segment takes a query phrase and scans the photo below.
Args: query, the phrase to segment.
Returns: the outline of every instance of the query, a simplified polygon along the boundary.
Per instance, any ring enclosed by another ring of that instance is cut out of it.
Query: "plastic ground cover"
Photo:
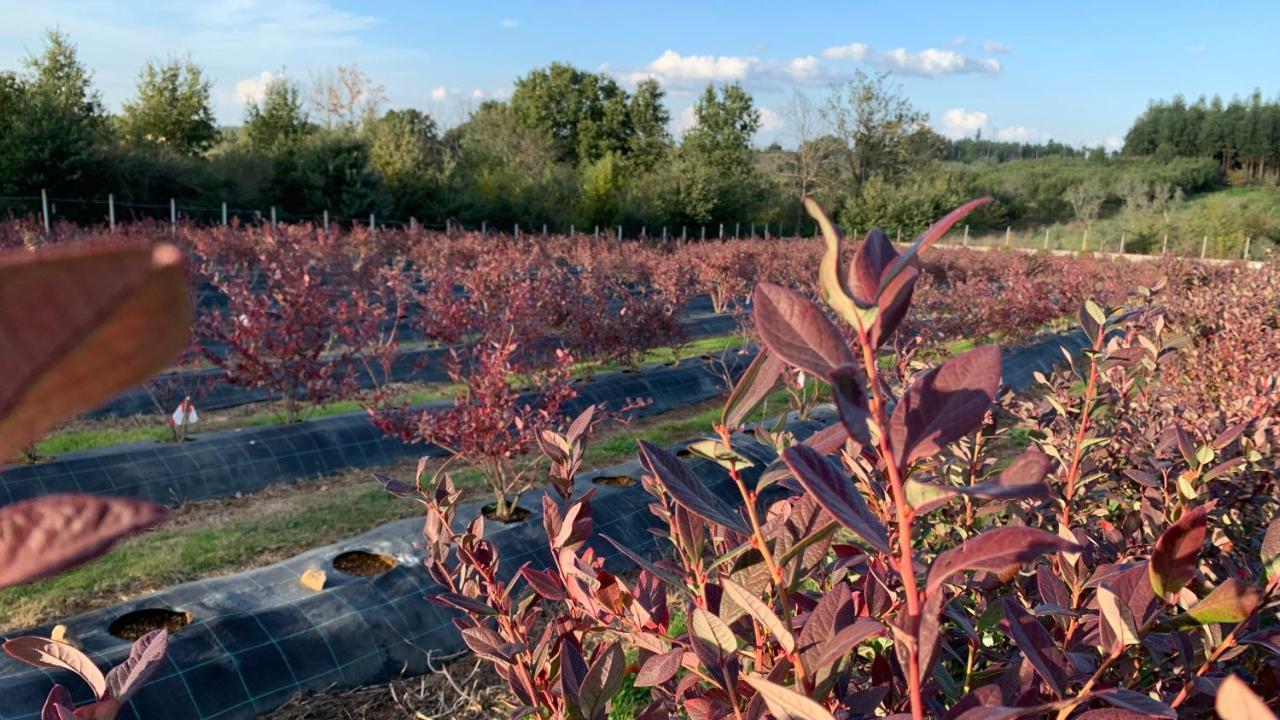
[[[112,622],[137,610],[158,609],[189,613],[192,621],[173,637],[166,665],[123,711],[121,718],[184,718],[240,720],[268,712],[296,694],[382,683],[399,676],[426,673],[428,655],[438,658],[464,649],[447,612],[422,599],[434,587],[422,566],[414,542],[420,539],[422,521],[415,518],[388,524],[351,539],[304,553],[278,564],[233,575],[184,584],[130,602],[87,613],[64,622],[94,660],[104,667],[126,658],[129,644],[107,632]],[[627,487],[599,485],[594,507],[597,540],[592,543],[614,572],[633,567],[599,536],[606,533],[635,551],[652,556],[657,550],[648,495],[637,483]],[[0,720],[36,720],[48,687],[57,681],[72,689],[78,701],[88,701],[88,690],[67,672],[41,670],[0,658]],[[508,574],[526,561],[542,565],[549,561],[539,517],[540,493],[531,493],[520,503],[534,515],[519,525],[489,525]],[[1004,384],[1017,390],[1028,386],[1035,371],[1048,371],[1062,356],[1062,348],[1078,350],[1083,339],[1070,334],[1045,340],[1005,355]],[[383,554],[395,560],[393,569],[372,577],[350,577],[332,565],[336,556],[354,550]],[[716,494],[730,500],[737,495],[722,467],[703,460],[686,460],[691,470]],[[746,433],[735,435],[735,449],[755,463],[743,473],[749,483],[776,456]],[[579,476],[580,493],[596,478],[641,477],[640,463],[632,461]],[[799,438],[833,422],[830,408],[820,408],[812,420],[789,425]],[[308,590],[298,581],[303,571],[323,569],[329,578],[323,591]],[[49,634],[48,625],[10,635]],[[457,514],[463,523],[475,514],[475,504]]]
[[[341,470],[383,466],[408,458],[444,453],[441,449],[426,445],[412,445],[384,435],[363,411],[301,422],[205,433],[182,443],[152,442],[101,448],[66,454],[52,460],[28,465],[12,465],[0,471],[0,505],[61,491],[140,498],[167,505],[256,491],[273,484],[332,474]],[[712,361],[691,357],[674,366],[650,366],[634,373],[623,371],[607,373],[577,385],[579,396],[564,406],[569,416],[594,403],[619,408],[632,399],[647,399],[651,403],[630,413],[633,418],[655,415],[718,396],[723,392],[723,381]],[[736,375],[746,368],[752,352],[727,351],[723,356],[728,370]],[[447,401],[423,407],[447,408]],[[522,395],[522,402],[531,402],[534,394]]]

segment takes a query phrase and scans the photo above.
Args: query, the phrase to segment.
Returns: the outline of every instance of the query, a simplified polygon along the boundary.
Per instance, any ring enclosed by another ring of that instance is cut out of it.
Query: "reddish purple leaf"
[[[737,428],[769,394],[774,388],[785,369],[785,363],[766,347],[762,347],[735,386],[726,403],[721,416],[721,424],[731,428]]]
[[[848,270],[848,286],[853,298],[866,308],[875,305],[881,289],[882,277],[899,255],[881,228],[873,228],[866,236],[862,243],[858,246]]]
[[[461,629],[461,636],[469,648],[478,656],[505,665],[509,665],[517,653],[523,651],[523,646],[517,643],[510,643],[506,641],[495,631],[482,625]]]
[[[567,596],[563,585],[553,571],[545,571],[536,569],[526,565],[521,568],[521,574],[532,589],[540,596],[548,600],[555,602],[562,600]]]
[[[112,697],[123,704],[131,698],[162,665],[168,648],[168,632],[164,629],[158,629],[147,633],[135,641],[126,660],[109,671],[105,677]]]
[[[579,696],[582,683],[588,671],[586,663],[578,646],[567,637],[562,637],[560,647],[560,670],[559,683],[565,698],[575,707],[579,705]]]
[[[841,628],[822,645],[820,651],[811,661],[806,661],[806,666],[810,672],[816,672],[832,664],[849,653],[861,642],[870,637],[881,634],[886,630],[885,626],[878,621],[864,618]]]
[[[826,377],[834,368],[856,362],[852,352],[824,312],[813,302],[793,291],[771,283],[761,282],[755,288],[753,304],[753,316],[759,335],[768,348],[789,364],[802,369],[818,377]]]
[[[1167,705],[1142,693],[1120,688],[1114,688],[1097,693],[1093,696],[1104,701],[1115,707],[1155,717],[1177,719],[1178,713]]]
[[[70,712],[74,707],[73,697],[67,689],[61,685],[55,684],[51,689],[42,708],[40,720],[62,720],[67,717],[74,718],[74,714]]]
[[[816,501],[842,524],[860,537],[877,551],[887,554],[891,552],[887,531],[871,511],[849,477],[835,468],[827,458],[805,445],[796,445],[784,450],[783,459],[798,481]]]
[[[969,486],[962,486],[953,488],[957,493],[984,498],[1005,500],[1016,499],[1033,499],[1044,500],[1050,496],[1050,490],[1044,479],[1053,465],[1053,461],[1038,449],[1029,448],[994,478]]]
[[[935,454],[948,444],[966,435],[979,426],[993,401],[1000,382],[1001,368],[1000,352],[998,346],[984,346],[972,350],[950,360],[939,368],[930,371],[913,382],[896,407],[889,423],[889,437],[896,461],[902,468],[920,458]]]
[[[933,224],[904,251],[900,254],[891,266],[881,276],[881,288],[885,288],[899,273],[903,271],[915,257],[943,236],[960,220],[978,207],[991,201],[991,197],[983,197],[964,204]]]
[[[854,624],[856,617],[851,592],[847,583],[839,582],[828,592],[824,594],[810,613],[797,637],[797,646],[805,666],[816,670],[824,667],[816,662],[823,654],[824,648],[838,629]]]
[[[749,534],[739,512],[731,507],[723,500],[709,491],[675,456],[660,448],[640,439],[640,461],[647,471],[657,479],[676,501],[690,512],[741,534]]]
[[[1155,544],[1148,567],[1151,586],[1157,597],[1166,598],[1186,585],[1195,575],[1199,552],[1206,534],[1207,512],[1204,507],[1197,507],[1186,512],[1163,532]]]
[[[580,707],[585,720],[598,720],[605,716],[610,702],[621,688],[625,675],[626,660],[621,645],[615,641],[599,651],[582,682],[579,694]]]
[[[919,271],[913,267],[907,267],[891,279],[881,290],[879,302],[879,311],[871,330],[871,341],[877,347],[881,346],[891,335],[905,317],[910,305],[915,283],[919,276]]]
[[[1159,715],[1154,715],[1116,708],[1100,708],[1098,709],[1090,710],[1075,716],[1075,720],[1149,720],[1164,717]]]
[[[45,578],[104,554],[118,540],[155,525],[167,516],[166,509],[143,501],[82,495],[58,494],[19,502],[0,509],[0,588]]]
[[[871,443],[870,429],[868,424],[871,419],[868,402],[867,389],[867,380],[859,364],[849,364],[835,368],[827,377],[831,387],[833,397],[841,422],[848,434],[860,443],[864,445]]]
[[[453,608],[464,612],[489,616],[494,616],[498,614],[495,609],[477,599],[470,598],[456,593],[445,592],[426,596],[427,601],[439,606]]]
[[[4,643],[4,649],[16,659],[37,667],[70,670],[86,682],[99,700],[106,698],[108,691],[107,681],[97,666],[81,651],[70,645],[42,637],[25,636],[12,639]]]
[[[1065,657],[1055,645],[1052,638],[1039,622],[1018,603],[1005,596],[1001,602],[1010,635],[1032,666],[1059,699],[1065,698],[1065,688],[1071,673]]]
[[[1066,551],[1079,553],[1081,547],[1058,536],[1039,529],[1027,527],[1004,527],[988,531],[964,541],[958,546],[939,554],[930,567],[925,592],[930,595],[936,593],[942,585],[959,572],[966,570],[984,570],[992,572],[1001,572],[1012,566],[1032,561],[1046,553]]]
[[[636,687],[651,687],[663,684],[673,678],[681,666],[682,658],[684,653],[683,649],[677,648],[665,653],[651,656],[641,666],[633,682]]]
[[[1215,710],[1223,720],[1275,720],[1276,716],[1263,699],[1235,674],[1227,676],[1221,684],[1215,702]]]

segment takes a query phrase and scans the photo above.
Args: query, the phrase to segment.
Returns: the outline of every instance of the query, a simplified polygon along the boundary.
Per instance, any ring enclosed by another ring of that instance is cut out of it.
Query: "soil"
[[[378,575],[391,570],[396,566],[396,561],[392,558],[383,554],[354,550],[339,554],[332,562],[335,569],[350,575],[366,577]]]
[[[108,632],[119,638],[130,641],[134,641],[150,632],[163,628],[174,635],[191,621],[191,613],[174,611],[163,608],[146,608],[125,614],[110,625]]]

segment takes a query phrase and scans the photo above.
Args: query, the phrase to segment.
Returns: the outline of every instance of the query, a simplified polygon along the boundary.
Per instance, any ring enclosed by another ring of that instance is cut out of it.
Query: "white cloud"
[[[279,76],[267,71],[263,71],[258,76],[245,78],[238,81],[235,86],[235,98],[237,103],[244,105],[261,102],[265,95],[267,87]]]
[[[506,29],[512,29],[518,26],[521,22],[517,19],[511,18],[503,18],[498,21],[499,27]]]
[[[447,93],[447,88],[443,85],[435,87],[431,90],[430,97],[431,101],[442,101],[446,99]]]
[[[995,138],[1000,141],[1005,142],[1011,142],[1028,144],[1031,143],[1039,143],[1051,139],[1048,134],[1034,129],[1020,126],[1000,127],[995,132]]]
[[[811,55],[801,58],[793,58],[786,66],[786,73],[798,80],[806,80],[814,78],[822,73],[822,68],[819,60]]]
[[[1124,145],[1124,140],[1118,137],[1113,136],[1106,138],[1104,145],[1109,151],[1116,152],[1120,151]]]
[[[482,89],[478,88],[472,91],[471,97],[474,99],[479,100],[484,99],[487,95],[486,91]]]
[[[686,106],[681,112],[672,119],[672,130],[674,134],[679,135],[691,129],[697,125],[696,114],[695,110],[693,106]]]
[[[917,53],[912,53],[900,47],[878,55],[875,60],[876,65],[904,74],[931,77],[944,75],[974,73],[997,74],[1001,68],[999,61],[994,59],[981,59],[971,58],[951,50],[928,48]]]
[[[977,131],[986,127],[988,118],[987,113],[979,111],[969,111],[964,108],[954,108],[945,111],[943,115],[943,134],[951,138],[956,139],[973,136]]]
[[[957,36],[950,41],[949,47],[960,47],[968,43],[968,39],[966,36],[960,35],[962,36]]]
[[[1005,44],[995,41],[988,40],[983,43],[982,48],[985,53],[992,54],[999,54],[1011,52],[1011,48]]]
[[[929,48],[916,52],[910,52],[903,48],[898,48],[879,53],[866,44],[857,42],[846,45],[828,47],[822,51],[822,56],[829,60],[845,60],[868,63],[873,66],[903,74],[930,77],[955,74],[997,74],[1001,69],[1000,61],[993,59],[973,58],[950,49]]]
[[[645,67],[640,76],[653,76],[663,82],[676,85],[722,81],[742,81],[752,69],[759,65],[759,59],[752,57],[700,55],[683,55],[673,50],[668,49]]]
[[[830,60],[849,60],[857,62],[863,61],[868,55],[870,51],[870,47],[863,43],[854,42],[848,45],[829,47],[822,51],[823,57]]]
[[[786,123],[782,116],[769,107],[760,107],[760,120],[761,118],[760,130],[765,133],[773,133],[785,127]]]

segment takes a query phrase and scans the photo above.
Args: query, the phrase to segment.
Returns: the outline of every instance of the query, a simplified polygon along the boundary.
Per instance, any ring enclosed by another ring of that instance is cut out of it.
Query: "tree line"
[[[272,76],[261,96],[248,102],[239,126],[219,127],[212,111],[210,79],[188,58],[151,59],[139,72],[135,95],[115,114],[108,112],[68,36],[51,30],[42,52],[27,58],[20,70],[0,72],[0,210],[29,211],[29,201],[6,201],[1,197],[57,196],[141,204],[205,206],[286,210],[294,215],[393,218],[439,225],[450,220],[473,226],[547,225],[556,230],[623,225],[634,230],[757,223],[811,232],[799,200],[813,194],[848,227],[865,229],[874,223],[911,233],[969,198],[990,193],[998,200],[970,218],[978,228],[1060,221],[1074,214],[1064,192],[1092,177],[1111,187],[1120,176],[1153,186],[1163,182],[1189,193],[1210,188],[1220,180],[1216,165],[1200,161],[1168,163],[1063,145],[996,142],[979,137],[952,141],[936,133],[889,74],[858,74],[819,100],[796,90],[779,109],[786,122],[785,140],[762,148],[754,144],[763,118],[752,95],[739,84],[708,85],[693,103],[693,125],[676,138],[661,84],[648,78],[627,89],[610,76],[555,62],[516,79],[509,100],[481,102],[458,125],[446,129],[422,109],[388,108],[384,89],[355,66],[341,66],[305,84],[287,76]]]
[[[1124,154],[1133,156],[1212,158],[1237,183],[1273,184],[1280,180],[1280,100],[1264,100],[1260,91],[1255,90],[1246,101],[1234,96],[1228,103],[1216,96],[1209,100],[1202,96],[1192,104],[1179,95],[1168,101],[1154,101],[1136,120],[1125,138]]]

